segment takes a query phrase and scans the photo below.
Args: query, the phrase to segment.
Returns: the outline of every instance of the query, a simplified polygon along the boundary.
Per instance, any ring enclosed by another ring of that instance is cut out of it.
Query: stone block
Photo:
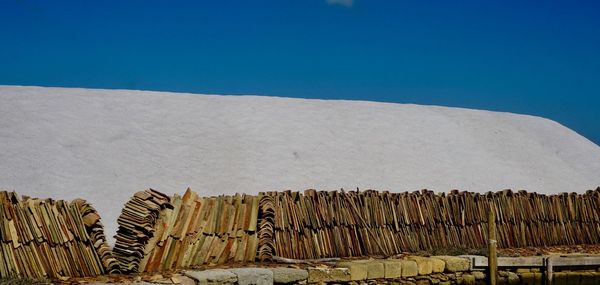
[[[521,282],[522,285],[541,285],[541,273],[527,272],[523,272],[517,275],[519,275],[520,276]],[[540,276],[539,281],[536,275],[539,274],[540,274]]]
[[[360,263],[364,263],[367,267],[367,279],[381,279],[385,277],[385,269],[383,263],[379,261],[375,260],[361,260],[355,262]]]
[[[273,285],[273,273],[271,270],[263,268],[236,268],[234,269],[229,269],[229,271],[235,274],[238,280],[238,285]]]
[[[186,276],[174,276],[170,278],[170,279],[173,284],[184,285],[196,285],[196,282],[192,279]]]
[[[564,272],[554,272],[553,275],[553,285],[568,285],[567,280],[567,274]]]
[[[200,284],[233,284],[237,282],[237,276],[233,273],[227,270],[221,269],[210,269],[212,270],[196,271],[185,271],[184,275],[189,277],[195,280]]]
[[[364,263],[352,261],[343,261],[345,262],[341,262],[337,263],[337,266],[342,267],[348,268],[350,273],[350,280],[355,281],[366,280],[368,275],[367,271],[368,271],[367,265]]]
[[[463,284],[468,285],[475,285],[476,283],[476,281],[475,276],[474,276],[470,274],[464,274],[462,275],[463,281],[462,285]]]
[[[411,260],[415,261],[417,264],[418,270],[418,274],[421,275],[428,275],[432,273],[433,271],[433,265],[431,259],[431,258],[416,256],[409,256],[408,259]]]
[[[474,271],[471,273],[475,278],[477,280],[482,280],[486,278],[486,275],[481,271]]]
[[[384,267],[385,274],[385,278],[388,279],[398,278],[402,276],[402,270],[401,261],[399,260],[389,259],[387,260],[382,260],[381,262],[383,263]]]
[[[273,282],[276,284],[291,284],[306,280],[308,279],[308,272],[307,270],[292,268],[285,268],[281,267],[279,268],[273,268],[269,269],[273,272]]]
[[[438,273],[436,274],[432,274],[431,277],[434,278],[439,279],[441,281],[448,281],[450,279],[449,276],[442,273]]]
[[[516,273],[512,272],[507,272],[507,276],[508,284],[511,285],[517,285],[521,283],[520,278]]]
[[[440,273],[444,272],[446,263],[442,260],[434,257],[431,257],[430,259],[432,263],[432,272],[435,273]]]
[[[469,271],[471,266],[470,261],[468,258],[457,257],[453,256],[435,256],[434,258],[440,259],[441,260],[445,262],[445,271],[448,272],[460,272]]]
[[[313,283],[334,282],[347,282],[351,281],[351,276],[348,268],[316,268],[308,268],[308,283]]]
[[[576,285],[580,283],[581,276],[580,275],[578,272],[567,272],[567,282],[568,284],[572,284]]]
[[[412,260],[400,260],[401,264],[402,273],[402,277],[413,277],[418,275],[418,267],[416,262]]]
[[[600,280],[596,280],[592,272],[582,272],[581,275],[580,284],[583,285],[591,285],[598,284]]]

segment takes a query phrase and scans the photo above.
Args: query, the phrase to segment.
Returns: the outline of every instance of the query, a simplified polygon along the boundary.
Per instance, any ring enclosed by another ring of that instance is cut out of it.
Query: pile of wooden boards
[[[258,225],[258,247],[257,258],[261,261],[267,261],[272,260],[275,250],[274,235],[275,231],[274,227],[277,209],[275,207],[275,196],[272,192],[267,195],[262,194],[259,202]]]
[[[332,257],[389,256],[405,252],[426,251],[448,248],[478,249],[486,246],[489,211],[495,212],[498,247],[515,247],[588,244],[600,244],[600,188],[580,194],[572,193],[549,195],[507,190],[482,194],[469,192],[436,193],[426,190],[416,192],[340,191],[269,192],[252,195],[243,194],[202,197],[188,188],[183,196],[169,196],[151,189],[136,193],[125,205],[119,218],[115,247],[111,250],[106,242],[100,217],[91,205],[79,198],[69,203],[61,200],[20,198],[13,192],[0,192],[0,277],[20,276],[33,278],[69,276],[91,276],[106,273],[150,272],[197,266],[268,261],[278,258],[313,259]]]
[[[55,278],[62,276],[92,276],[114,271],[116,265],[115,260],[111,258],[110,250],[105,240],[102,227],[95,210],[83,200],[77,200],[71,203],[60,200],[45,199],[21,198],[14,192],[0,192],[0,277]]]
[[[600,244],[600,188],[594,191],[588,191],[581,195],[574,193],[565,193],[547,196],[521,191],[514,193],[509,190],[493,194],[493,209],[496,213],[497,227],[497,236],[499,236],[499,247],[515,247],[557,245]]]
[[[162,209],[157,213],[155,222],[137,226],[141,228],[149,225],[148,231],[141,233],[144,238],[149,237],[148,241],[142,241],[138,238],[136,242],[145,246],[133,250],[129,245],[130,257],[135,255],[136,259],[124,258],[122,267],[128,271],[148,272],[195,266],[194,265],[255,262],[258,243],[257,233],[259,200],[260,196],[244,195],[209,197],[200,197],[188,188],[183,197],[176,195],[170,198],[171,207]],[[128,240],[121,237],[126,231],[120,229],[128,226],[120,217],[115,252],[125,245],[119,240]],[[134,264],[138,264],[138,256],[143,257],[139,261],[139,268],[132,266],[128,269],[123,267]]]
[[[118,220],[119,227],[117,231],[115,246],[113,250],[113,255],[117,258],[120,268],[124,272],[137,272],[144,257],[148,255],[146,248],[149,241],[155,236],[156,228],[158,224],[159,217],[164,210],[173,208],[170,197],[152,189],[147,189],[149,190],[137,192],[124,206]]]
[[[508,190],[484,194],[454,191],[447,194],[428,191],[396,193],[371,191],[323,191],[307,190],[303,193],[287,191],[266,193],[271,199],[261,205],[261,213],[275,210],[272,226],[261,222],[259,232],[264,228],[267,233],[261,240],[259,247],[273,243],[274,255],[289,258],[304,259],[380,255],[387,256],[405,252],[446,248],[468,248],[477,249],[485,246],[487,239],[487,213],[494,210],[496,217],[498,246],[503,247],[516,247],[558,245],[600,244],[600,188],[581,195],[576,194],[544,195],[522,191],[514,192]],[[261,255],[261,260],[268,260],[268,250]]]
[[[95,209],[83,199],[76,199],[71,202],[78,208],[82,216],[82,220],[84,223],[88,234],[96,251],[102,262],[103,267],[107,273],[113,274],[120,273],[120,266],[113,254],[112,248],[107,244],[104,232],[104,228],[100,220],[100,216]]]

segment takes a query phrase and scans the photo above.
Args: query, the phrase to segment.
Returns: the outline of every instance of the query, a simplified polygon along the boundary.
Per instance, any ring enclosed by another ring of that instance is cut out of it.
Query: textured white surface
[[[115,235],[117,217],[125,201],[135,192],[150,187],[168,193],[182,193],[187,186],[204,195],[230,194],[237,192],[256,193],[260,191],[315,188],[325,190],[367,188],[395,191],[410,191],[426,188],[438,191],[457,189],[483,192],[508,188],[550,193],[582,191],[600,186],[600,147],[574,132],[551,120],[530,116],[455,108],[355,101],[330,101],[248,96],[222,96],[133,91],[0,86],[0,188],[31,196],[70,199],[81,197],[90,201],[100,211],[109,236]]]

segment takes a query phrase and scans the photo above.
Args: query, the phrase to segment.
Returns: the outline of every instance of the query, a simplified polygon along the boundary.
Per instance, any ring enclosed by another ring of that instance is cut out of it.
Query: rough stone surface
[[[475,271],[471,273],[475,278],[477,280],[481,280],[485,279],[486,275],[481,271]]]
[[[553,285],[567,285],[567,274],[564,272],[554,272],[552,278],[553,276]]]
[[[308,268],[308,283],[336,282],[346,282],[351,281],[351,276],[348,268]]]
[[[229,271],[236,275],[239,285],[273,285],[273,273],[271,270],[262,268],[237,268],[235,269],[229,269]]]
[[[476,283],[476,281],[475,276],[474,276],[470,274],[463,274],[462,276],[463,280],[463,284],[468,285],[475,285]]]
[[[418,269],[416,261],[405,259],[396,259],[376,260],[370,259],[339,262],[337,266],[342,266],[359,268],[368,275],[370,269],[387,272],[382,278],[379,273],[361,280],[352,280],[349,268],[339,267],[335,268],[319,267],[307,270],[292,268],[241,268],[224,270],[218,269],[199,271],[190,270],[182,273],[185,275],[177,273],[165,278],[161,274],[136,276],[128,280],[123,279],[113,280],[107,277],[103,278],[99,277],[89,284],[94,285],[125,284],[148,285],[174,284],[185,285],[265,285],[276,284],[299,285],[314,284],[325,285],[375,285],[379,284],[394,285],[412,284],[437,285],[461,284],[466,285],[481,285],[486,284],[486,274],[482,271],[474,271],[447,273],[434,273],[427,275],[417,275]],[[515,272],[504,270],[498,271],[498,285],[540,285],[544,283],[542,270],[515,270]],[[599,284],[600,272],[593,271],[589,270],[561,271],[553,272],[553,285],[588,285]],[[406,276],[398,277],[398,274],[412,267],[413,271]]]
[[[418,274],[421,275],[428,275],[432,273],[433,271],[433,265],[432,263],[431,258],[416,256],[409,256],[408,259],[416,262],[418,267]]]
[[[110,279],[96,279],[94,283],[86,283],[93,285],[125,284],[146,285],[176,284],[185,285],[262,285],[266,284],[309,285],[375,285],[379,284],[392,285],[420,285],[482,285],[487,283],[485,271],[474,271],[447,273],[433,273],[429,275],[415,275],[408,277],[395,277],[385,276],[381,278],[369,278],[361,280],[349,280],[350,273],[348,268],[311,268],[311,275],[307,270],[280,267],[267,269],[257,268],[246,268],[223,270],[237,272],[235,282],[228,281],[224,282],[219,281],[223,278],[203,278],[204,281],[196,282],[185,276],[178,274],[165,278],[160,278],[159,274],[152,276],[138,276],[133,280],[125,281],[121,280],[116,283]],[[572,270],[553,272],[553,285],[590,285],[599,284],[600,272],[588,270]],[[498,271],[498,285],[544,285],[542,271],[526,270],[518,270],[514,272],[503,270]],[[369,263],[375,270],[381,270],[373,265],[382,264],[384,269],[390,267],[394,271],[401,271],[403,262],[407,264],[413,264],[415,274],[418,269],[415,261],[394,259],[378,260],[359,260],[339,262],[339,266],[345,265],[349,267],[353,265],[366,270],[368,274]],[[266,270],[273,274],[273,283],[258,280],[251,275],[255,273],[261,273]],[[218,275],[223,272],[217,270],[197,271],[205,274]],[[189,271],[184,274],[193,274],[193,271]],[[313,277],[308,281],[309,276]]]
[[[592,276],[594,282],[598,283],[599,280],[600,282],[600,272],[590,272]]]
[[[412,260],[401,260],[402,276],[403,277],[413,277],[418,275],[418,267],[416,262]]]
[[[451,278],[447,275],[443,274],[439,273],[440,274],[432,274],[431,277],[437,279],[439,279],[441,281],[447,281]]]
[[[384,260],[380,261],[382,262],[384,266],[385,276],[386,279],[398,278],[402,276],[402,272],[401,261],[399,260],[390,259],[388,260]]]
[[[367,269],[367,279],[380,279],[385,277],[385,269],[383,263],[379,261],[373,260],[362,260],[360,261],[355,261],[358,263],[363,263],[366,265]]]
[[[149,281],[132,281],[111,282],[105,283],[107,282],[100,282],[84,283],[90,285],[120,285],[118,284],[125,285],[160,285],[169,284],[186,285],[209,284],[234,284],[232,283],[208,282],[198,282],[198,283],[191,278],[184,276],[178,276],[176,277],[160,279]],[[5,283],[0,282],[1,285]]]
[[[520,277],[523,284],[531,285],[535,284],[535,277],[534,273],[530,272],[523,272],[517,275],[521,276]],[[574,282],[573,284],[575,284]]]
[[[433,258],[430,258],[432,265],[432,272],[435,273],[439,273],[444,272],[445,268],[445,262],[442,260],[437,258],[431,257]]]
[[[520,283],[520,279],[518,275],[516,273],[512,272],[508,272],[507,278],[508,280],[508,284],[513,285],[521,284]]]
[[[579,284],[581,277],[577,272],[567,272],[567,284]],[[535,281],[535,276],[534,279]],[[533,284],[532,282],[531,284]]]
[[[352,281],[357,281],[366,280],[368,276],[368,271],[367,264],[363,262],[344,261],[346,262],[341,262],[337,264],[338,266],[348,268],[350,273],[351,277],[350,277]]]
[[[534,279],[536,283],[541,284],[542,282],[543,274],[540,272],[535,272],[534,275]]]
[[[470,260],[466,258],[451,256],[435,256],[435,258],[439,259],[445,262],[445,271],[448,272],[460,272],[469,271],[470,269]]]
[[[237,280],[237,276],[233,273],[227,270],[221,269],[210,269],[212,270],[196,271],[185,271],[184,274],[200,283],[205,284],[213,283],[230,284],[234,284]]]
[[[273,268],[269,269],[273,272],[273,282],[276,284],[289,284],[294,283],[308,279],[308,272],[307,270],[292,268]]]
[[[591,272],[582,272],[581,275],[580,285],[592,285],[596,284],[596,280]]]
[[[173,284],[186,285],[195,285],[196,283],[194,280],[186,276],[175,276],[170,278]]]

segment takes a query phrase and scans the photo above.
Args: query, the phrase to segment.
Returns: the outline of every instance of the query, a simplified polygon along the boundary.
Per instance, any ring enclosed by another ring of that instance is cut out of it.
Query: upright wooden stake
[[[495,229],[496,231],[495,216],[494,209],[490,209],[488,219],[488,257],[489,279],[489,285],[497,285],[497,254],[496,249],[497,243],[496,238],[496,234]]]
[[[546,260],[546,266],[547,272],[546,270],[547,285],[552,285],[553,283],[553,262],[552,257],[547,257]]]

